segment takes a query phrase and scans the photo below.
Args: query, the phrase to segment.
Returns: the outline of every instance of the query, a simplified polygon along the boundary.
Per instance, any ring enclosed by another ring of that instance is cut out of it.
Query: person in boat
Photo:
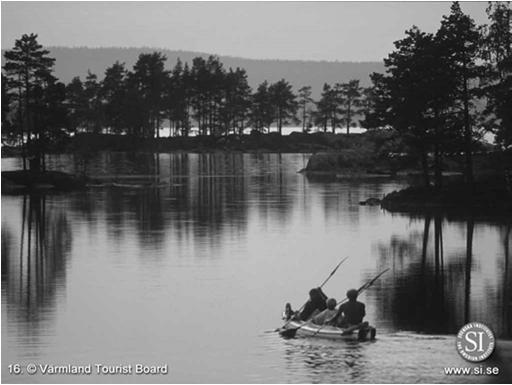
[[[334,317],[327,321],[327,323],[346,328],[361,324],[365,315],[365,305],[361,302],[357,301],[358,293],[357,289],[351,289],[347,291],[347,295],[348,301],[342,304],[338,309]]]
[[[320,312],[324,311],[327,307],[326,302],[328,298],[323,291],[319,288],[312,288],[309,293],[309,299],[306,303],[302,311],[299,313],[298,318],[303,321],[307,321],[313,316]]]
[[[325,324],[327,320],[329,320],[336,315],[337,312],[336,307],[337,301],[333,298],[329,298],[326,303],[327,308],[312,318],[312,322],[318,325],[323,325]]]
[[[290,303],[286,303],[285,308],[285,310],[283,314],[283,319],[287,321],[291,319],[295,314],[295,313],[292,308]]]

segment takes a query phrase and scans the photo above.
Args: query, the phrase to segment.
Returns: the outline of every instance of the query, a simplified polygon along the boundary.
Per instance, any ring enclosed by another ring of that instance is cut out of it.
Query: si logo
[[[459,331],[456,338],[456,347],[459,354],[466,360],[472,362],[481,362],[488,358],[494,350],[495,346],[495,338],[493,333],[485,324],[478,322],[472,322],[463,326]]]

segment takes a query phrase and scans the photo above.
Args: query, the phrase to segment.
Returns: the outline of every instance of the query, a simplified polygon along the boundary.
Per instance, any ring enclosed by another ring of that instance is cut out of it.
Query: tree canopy
[[[430,184],[429,160],[433,155],[436,185],[441,186],[443,158],[447,152],[462,151],[465,155],[465,174],[468,184],[473,180],[472,152],[485,131],[494,133],[497,144],[502,147],[512,146],[512,14],[509,2],[490,2],[487,11],[490,25],[478,26],[454,1],[448,14],[442,17],[440,27],[435,33],[426,33],[414,26],[409,29],[384,61],[386,72],[371,74],[372,86],[365,88],[360,87],[360,78],[323,85],[320,98],[313,101],[311,86],[304,86],[296,92],[285,78],[274,82],[264,81],[252,91],[248,81],[249,74],[242,68],[226,68],[217,56],[197,57],[189,63],[178,60],[171,69],[167,69],[167,57],[159,52],[140,54],[133,68],[129,69],[122,63],[116,62],[106,69],[102,81],[96,74],[89,72],[84,80],[75,76],[67,86],[59,82],[53,75],[54,60],[38,42],[36,34],[25,34],[15,41],[13,49],[6,50],[2,76],[2,142],[18,146],[23,150],[24,168],[28,156],[44,166],[44,154],[50,146],[66,137],[82,132],[130,135],[140,138],[159,138],[163,126],[169,127],[169,136],[210,135],[215,137],[244,134],[248,128],[262,132],[276,131],[281,135],[284,126],[301,123],[303,133],[313,128],[326,132],[346,128],[347,135],[357,119],[367,130],[390,128],[410,147],[410,153],[420,159],[424,171],[425,183]]]

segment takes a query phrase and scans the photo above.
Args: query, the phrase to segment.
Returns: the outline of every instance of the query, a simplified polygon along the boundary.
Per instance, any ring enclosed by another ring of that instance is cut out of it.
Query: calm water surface
[[[163,154],[159,155],[100,154],[87,163],[87,173],[118,178],[119,186],[92,188],[85,192],[39,196],[2,196],[2,382],[15,382],[435,382],[474,382],[482,379],[446,377],[442,371],[445,366],[469,366],[455,352],[453,335],[466,321],[479,320],[489,325],[500,338],[512,338],[511,311],[510,223],[505,219],[479,219],[393,215],[377,207],[359,206],[359,200],[380,196],[405,185],[395,181],[314,181],[296,172],[307,163],[307,155],[251,154]],[[392,269],[360,297],[367,305],[367,319],[379,329],[376,342],[348,343],[300,338],[285,340],[267,331],[279,326],[284,303],[289,300],[297,309],[305,300],[309,289],[320,284],[343,256],[350,257],[325,287],[326,294],[342,299],[347,288],[358,287],[384,267]],[[46,364],[169,364],[168,376],[9,376],[6,365],[32,362]],[[52,168],[80,172],[86,166],[68,156],[57,156],[48,161]],[[2,170],[19,167],[19,159],[2,159]],[[139,180],[126,178],[135,174]]]

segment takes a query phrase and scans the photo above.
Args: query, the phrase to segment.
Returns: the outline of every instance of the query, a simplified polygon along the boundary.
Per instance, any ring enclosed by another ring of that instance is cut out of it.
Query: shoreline
[[[403,189],[386,194],[380,203],[382,208],[392,213],[397,213],[427,215],[436,215],[441,213],[464,217],[485,216],[509,216],[512,212],[512,189],[498,178],[488,178],[490,179],[475,182],[472,189],[467,184],[460,182],[448,183],[441,188],[437,189],[431,186],[427,187],[419,186],[410,186]]]
[[[389,137],[389,133],[372,132],[349,134],[336,133],[338,134],[320,132],[310,133],[293,132],[288,135],[281,135],[276,132],[267,133],[253,132],[251,134],[219,136],[206,136],[143,138],[127,135],[80,133],[57,144],[48,149],[47,154],[59,154],[66,153],[85,154],[104,151],[117,152],[142,152],[165,153],[183,152],[192,153],[237,152],[258,153],[265,152],[272,153],[313,153],[327,151],[334,151],[355,146],[365,145],[379,138]],[[5,146],[2,149],[2,158],[16,156],[21,156],[21,148]]]

